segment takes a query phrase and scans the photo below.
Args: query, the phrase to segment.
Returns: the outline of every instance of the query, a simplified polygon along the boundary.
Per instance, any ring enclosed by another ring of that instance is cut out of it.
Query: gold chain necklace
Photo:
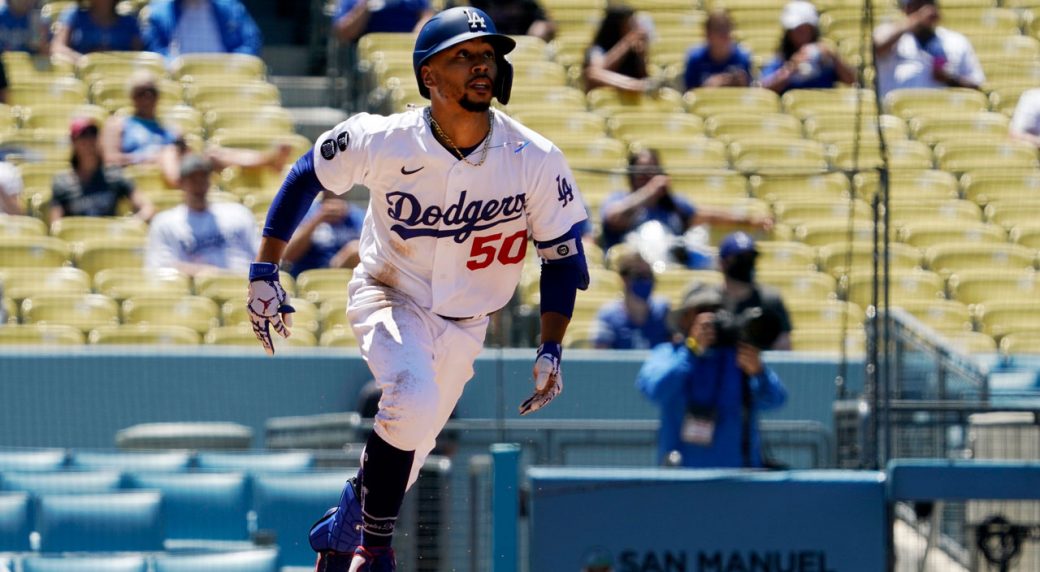
[[[450,137],[442,130],[438,123],[433,117],[430,108],[426,108],[426,115],[438,136],[446,142],[452,149],[457,157],[465,163],[474,167],[480,167],[487,159],[490,141],[493,133],[493,128],[492,111],[488,109],[488,117],[489,131],[484,141],[479,162],[475,163],[468,160],[466,156],[462,154],[458,147],[454,143]]]

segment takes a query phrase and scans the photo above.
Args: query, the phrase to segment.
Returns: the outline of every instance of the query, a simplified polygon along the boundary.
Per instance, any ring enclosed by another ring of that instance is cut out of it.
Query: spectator
[[[606,303],[598,312],[593,346],[599,349],[649,349],[670,340],[670,333],[667,321],[669,306],[667,300],[652,295],[654,284],[654,275],[650,266],[638,252],[627,252],[618,258],[617,269],[623,281],[623,299]]]
[[[470,0],[469,5],[479,8],[489,15],[496,25],[497,30],[501,33],[512,35],[526,35],[538,37],[547,42],[551,41],[555,37],[556,26],[536,0]]]
[[[355,42],[364,34],[376,32],[417,32],[421,27],[434,13],[429,0],[340,0],[333,21],[333,30],[337,38],[342,42]]]
[[[146,50],[162,54],[170,60],[182,54],[199,53],[241,53],[259,56],[262,48],[262,39],[260,30],[244,5],[238,0],[152,0],[148,5],[149,12],[144,31]]]
[[[749,51],[732,40],[732,20],[727,12],[719,10],[711,13],[706,20],[705,25],[706,42],[690,51],[687,57],[684,76],[684,85],[687,90],[699,87],[740,87],[749,85],[751,80],[751,55]]]
[[[772,227],[772,219],[757,216],[740,214],[721,209],[698,208],[671,190],[669,177],[661,168],[657,152],[652,149],[645,149],[629,157],[629,176],[630,190],[614,193],[605,200],[602,209],[602,234],[604,251],[625,240],[634,240],[638,243],[638,238],[625,238],[630,233],[638,230],[644,224],[652,222],[662,225],[671,236],[680,237],[694,226],[703,224],[746,225],[767,230]],[[681,248],[676,260],[694,268],[703,268],[711,265],[711,259],[691,249]]]
[[[181,135],[161,124],[158,120],[157,112],[160,95],[158,80],[150,71],[138,71],[131,76],[128,85],[134,113],[127,117],[115,117],[106,123],[101,142],[106,164],[122,166],[130,164],[149,163],[157,164],[167,185],[171,188],[179,188],[180,159],[188,152],[188,147]],[[210,145],[204,153],[217,171],[229,166],[249,168],[269,167],[280,172],[291,151],[290,145],[276,143],[275,147],[265,152],[246,149],[230,148]]]
[[[779,292],[756,283],[754,275],[758,252],[753,238],[744,232],[735,232],[725,237],[719,246],[719,266],[724,275],[724,285],[721,291],[722,307],[734,314],[739,314],[748,308],[759,307],[770,312],[779,319],[780,333],[769,349],[778,350],[791,350],[790,333],[792,329],[788,313]]]
[[[120,169],[104,166],[101,149],[98,143],[99,128],[91,118],[74,118],[69,126],[72,145],[71,170],[55,176],[53,182],[53,195],[50,206],[49,219],[52,223],[64,216],[116,216],[120,200],[128,200],[135,215],[145,221],[150,220],[154,213],[154,208],[148,200],[135,191],[133,183],[123,176]]]
[[[731,343],[718,338],[715,317],[722,304],[717,288],[701,283],[687,294],[681,306],[671,313],[671,318],[685,337],[683,342],[661,344],[654,349],[637,376],[636,385],[645,396],[659,406],[661,418],[658,449],[660,463],[676,464],[686,467],[737,467],[756,468],[764,466],[757,412],[781,406],[786,400],[786,391],[779,377],[762,362],[759,348],[743,342]]]
[[[214,268],[246,273],[250,263],[255,257],[259,239],[254,214],[241,204],[229,202],[211,203],[207,199],[213,167],[210,161],[201,155],[189,154],[182,159],[180,178],[184,199],[184,204],[157,214],[151,225],[145,264],[148,268],[174,267],[189,275]]]
[[[819,16],[814,6],[806,0],[795,0],[785,5],[781,15],[781,24],[784,31],[778,56],[762,70],[762,86],[782,94],[790,89],[831,88],[838,82],[853,84],[856,80],[856,71],[845,63],[830,45],[820,41]]]
[[[633,9],[625,5],[612,5],[607,8],[604,17],[596,33],[592,44],[586,52],[583,72],[586,91],[603,86],[611,87],[627,92],[642,93],[654,90],[660,83],[649,76],[647,63],[648,47],[652,30],[648,20],[637,18]]]
[[[882,25],[875,30],[874,40],[879,93],[882,98],[894,89],[960,87],[977,89],[986,79],[970,41],[963,35],[939,25],[940,13],[936,0],[899,0],[907,17],[901,23]]]
[[[57,24],[51,49],[51,55],[76,61],[84,54],[99,51],[139,51],[144,47],[136,16],[129,15],[121,16],[116,12],[116,0],[78,0],[76,6],[71,6],[63,12]]]
[[[1021,94],[1016,105],[1010,124],[1010,135],[1014,139],[1026,142],[1040,148],[1040,89],[1029,89]]]
[[[359,261],[359,242],[365,211],[351,205],[347,201],[331,192],[324,192],[321,201],[314,202],[300,226],[290,240],[283,255],[283,264],[287,263],[293,277],[306,270],[317,268],[353,268]]]
[[[37,4],[37,0],[7,0],[7,3],[0,3],[0,51],[17,51],[35,54],[43,54],[49,51],[48,42],[49,34],[46,23],[42,20]]]
[[[4,161],[0,161],[0,213],[15,215],[20,215],[24,214],[24,209],[22,203],[21,194],[23,190],[23,182],[16,166],[8,162]]]

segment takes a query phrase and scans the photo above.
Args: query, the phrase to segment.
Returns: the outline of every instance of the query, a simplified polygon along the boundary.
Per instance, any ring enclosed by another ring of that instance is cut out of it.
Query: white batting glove
[[[247,308],[253,330],[268,355],[274,355],[274,350],[270,330],[272,329],[284,338],[291,336],[292,314],[295,310],[288,302],[288,295],[280,284],[278,266],[272,263],[252,263],[250,267]]]
[[[546,405],[562,392],[563,381],[560,369],[562,347],[557,343],[544,343],[539,347],[533,370],[533,374],[535,385],[535,392],[519,406],[520,415],[526,415],[538,410]]]

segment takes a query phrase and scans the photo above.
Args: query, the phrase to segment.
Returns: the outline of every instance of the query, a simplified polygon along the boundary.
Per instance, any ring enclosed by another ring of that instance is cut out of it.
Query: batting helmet
[[[420,72],[421,67],[434,55],[454,45],[476,38],[485,38],[494,47],[498,68],[498,74],[493,87],[493,93],[503,105],[508,103],[513,77],[513,67],[503,56],[515,48],[516,42],[508,36],[497,32],[494,23],[486,13],[479,9],[467,6],[450,8],[437,14],[425,23],[417,37],[413,54],[413,66],[420,94],[425,98],[430,99],[430,91],[423,83]]]

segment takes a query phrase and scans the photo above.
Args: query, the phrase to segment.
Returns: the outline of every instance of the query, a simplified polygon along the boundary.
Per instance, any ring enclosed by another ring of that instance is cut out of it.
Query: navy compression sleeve
[[[293,233],[306,214],[317,195],[323,188],[317,177],[314,168],[312,151],[306,151],[295,163],[285,179],[270,207],[263,231],[263,236],[276,238],[286,241],[290,239]]]
[[[534,242],[542,259],[540,279],[540,313],[555,312],[568,317],[572,317],[577,290],[584,290],[588,288],[590,278],[581,238],[581,230],[584,225],[584,221],[574,225],[565,235],[546,242]]]

